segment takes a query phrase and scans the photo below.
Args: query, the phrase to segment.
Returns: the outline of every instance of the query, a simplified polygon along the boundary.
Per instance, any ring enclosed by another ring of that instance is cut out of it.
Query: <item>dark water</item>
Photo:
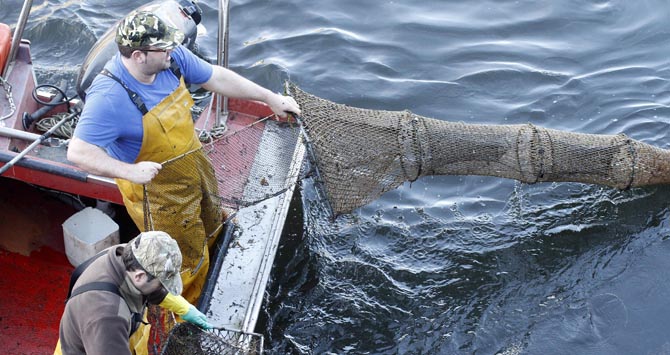
[[[402,187],[349,215],[330,221],[308,180],[302,185],[303,207],[297,204],[292,226],[281,249],[259,332],[264,333],[270,354],[670,354],[670,266],[668,233],[670,188],[658,187],[619,192],[603,187],[569,183],[526,185],[504,179],[454,176],[426,178]],[[359,107],[393,110],[408,109],[423,116],[474,123],[507,124],[531,123],[550,128],[595,134],[625,133],[631,137],[667,149],[670,96],[670,9],[663,0],[623,1],[435,1],[324,1],[232,1],[230,67],[247,77],[278,92],[288,77],[306,91],[333,101]],[[126,1],[60,1],[36,2],[26,36],[31,39],[40,81],[74,80],[79,65],[95,39],[125,13],[144,2]],[[217,2],[209,0],[200,3],[205,12],[204,24],[210,31],[200,42],[214,51]],[[20,9],[17,0],[0,0],[0,22],[13,23]]]

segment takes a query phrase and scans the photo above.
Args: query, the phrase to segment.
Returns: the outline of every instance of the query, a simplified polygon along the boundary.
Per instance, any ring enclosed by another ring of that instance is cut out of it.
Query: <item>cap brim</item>
[[[177,276],[173,278],[170,280],[160,280],[162,285],[166,288],[169,293],[179,296],[182,292],[183,290],[183,286],[182,282],[181,277],[178,273]]]

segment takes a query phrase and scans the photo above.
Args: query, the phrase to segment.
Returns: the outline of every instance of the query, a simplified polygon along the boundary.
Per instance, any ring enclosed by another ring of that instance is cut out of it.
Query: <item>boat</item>
[[[116,183],[112,179],[89,174],[66,160],[67,138],[59,137],[59,129],[76,120],[82,98],[67,98],[65,83],[37,83],[32,63],[30,42],[21,38],[33,3],[26,0],[16,24],[0,24],[0,202],[4,211],[0,231],[0,283],[4,296],[0,306],[0,340],[6,353],[51,353],[57,340],[59,319],[64,306],[69,276],[73,269],[66,254],[62,222],[88,206],[102,210],[121,226],[121,240],[133,237]],[[194,112],[197,129],[210,135],[204,142],[220,182],[219,192],[223,200],[238,208],[234,221],[229,221],[219,238],[212,259],[208,279],[198,305],[215,327],[260,339],[248,353],[261,353],[263,337],[254,332],[280,238],[286,220],[304,155],[299,132],[292,123],[273,120],[271,110],[263,103],[210,96],[196,88],[193,93],[200,111]],[[161,17],[187,33],[187,40],[196,40],[194,32],[199,10],[196,3],[186,0],[163,0],[143,6],[153,9]],[[77,93],[82,92],[110,54],[109,35],[102,37],[90,52],[77,79]],[[219,45],[216,63],[227,66],[227,49],[223,39],[227,38],[228,2],[219,1]],[[28,213],[40,219],[39,227],[22,225]],[[37,124],[50,117],[51,126],[47,129]]]

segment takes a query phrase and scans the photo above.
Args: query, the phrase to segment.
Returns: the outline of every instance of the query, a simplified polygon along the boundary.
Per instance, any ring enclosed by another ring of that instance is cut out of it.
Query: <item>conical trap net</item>
[[[531,124],[519,125],[484,125],[445,121],[420,116],[407,111],[387,111],[356,108],[335,103],[309,94],[288,83],[288,90],[301,106],[301,122],[307,137],[309,151],[318,168],[321,183],[335,215],[347,213],[374,200],[385,192],[395,188],[406,181],[412,181],[426,175],[481,175],[515,179],[525,183],[548,182],[577,182],[605,185],[620,189],[657,184],[667,184],[670,180],[670,152],[629,138],[624,135],[602,135],[575,133],[543,128]]]

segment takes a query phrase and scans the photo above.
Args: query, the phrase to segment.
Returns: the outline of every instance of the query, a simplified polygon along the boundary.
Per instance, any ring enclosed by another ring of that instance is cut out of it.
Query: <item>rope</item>
[[[45,132],[55,125],[63,119],[69,115],[66,113],[60,113],[53,116],[43,118],[36,123],[36,129]],[[53,134],[58,137],[68,139],[72,137],[74,130],[78,120],[74,119],[69,122],[67,122],[60,126]]]
[[[198,131],[198,135],[200,142],[205,143],[212,143],[223,135],[223,134],[227,129],[227,125],[226,127],[225,122],[222,126],[214,127],[210,131],[198,129],[195,130]],[[209,102],[209,106],[207,110],[207,114],[205,118],[204,127],[208,126],[212,111],[213,100]]]
[[[209,144],[223,137],[223,135],[227,130],[227,125],[221,125],[223,126],[214,127],[210,130],[205,130],[195,129],[198,131],[198,135],[200,142]]]

